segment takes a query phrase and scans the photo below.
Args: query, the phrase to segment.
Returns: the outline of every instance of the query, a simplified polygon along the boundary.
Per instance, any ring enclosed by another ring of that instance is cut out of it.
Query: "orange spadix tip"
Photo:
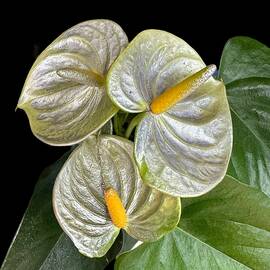
[[[114,225],[119,228],[123,228],[126,226],[127,222],[127,218],[125,209],[119,196],[117,192],[112,188],[107,188],[104,194],[105,201],[111,219]]]
[[[194,74],[188,77],[179,83],[172,87],[167,89],[160,95],[153,100],[150,106],[151,110],[154,114],[159,114],[166,111],[176,104],[179,100],[183,99],[186,95],[203,84],[204,83],[213,75],[216,70],[216,66],[212,64],[212,65],[207,66]]]

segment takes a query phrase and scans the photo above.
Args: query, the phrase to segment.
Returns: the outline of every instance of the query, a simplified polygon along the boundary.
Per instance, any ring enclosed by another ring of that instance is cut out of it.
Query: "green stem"
[[[116,135],[121,136],[119,125],[119,118],[117,113],[113,118],[113,124],[114,130]]]
[[[128,139],[129,138],[131,134],[134,129],[145,116],[145,115],[144,111],[143,113],[140,113],[133,118],[130,123],[125,133],[125,137]]]

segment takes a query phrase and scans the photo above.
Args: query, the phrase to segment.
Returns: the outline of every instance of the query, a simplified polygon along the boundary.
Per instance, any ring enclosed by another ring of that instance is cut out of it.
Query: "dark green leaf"
[[[117,260],[116,269],[218,269],[269,269],[270,261],[270,199],[264,194],[257,190],[239,182],[231,177],[227,176],[217,187],[205,195],[197,198],[182,199],[183,205],[183,211],[180,223],[180,229],[174,231],[157,242],[149,244],[144,244],[133,251],[123,254]]]
[[[30,202],[19,228],[6,256],[1,269],[4,270],[36,270],[55,269],[59,270],[84,269],[96,269],[94,270],[104,269],[111,259],[113,259],[121,248],[118,240],[106,256],[98,259],[90,259],[80,254],[74,246],[70,239],[62,232],[54,216],[51,202],[53,183],[60,169],[70,153],[67,153],[53,165],[44,170],[37,184]]]
[[[69,238],[66,234],[62,233],[58,240],[55,244],[53,248],[48,255],[48,256],[40,268],[35,268],[42,270],[53,270],[51,269],[64,270],[68,269],[77,270],[90,270],[88,269],[98,270],[105,269],[105,268],[116,254],[116,253],[112,252],[101,258],[94,258],[90,259],[80,254],[77,249]],[[120,248],[121,243],[116,241],[113,249]],[[29,268],[24,268],[27,269]]]
[[[38,269],[42,264],[44,260],[48,255],[48,251],[52,248],[62,232],[55,219],[52,211],[51,202],[51,193],[54,181],[55,178],[62,165],[68,156],[68,153],[55,163],[55,164],[44,170],[40,177],[39,181],[36,186],[35,190],[27,210],[26,211],[20,226],[2,266],[2,270],[25,269]]]
[[[237,37],[228,41],[224,49],[221,60],[220,69],[220,76],[226,84],[228,98],[231,110],[234,132],[234,142],[230,165],[227,173],[235,177],[241,181],[259,189],[270,196],[270,49],[266,46],[255,40],[245,37]]]
[[[135,239],[130,236],[123,230],[122,231],[122,246],[120,251],[118,255],[118,256],[132,249],[139,241]]]
[[[265,45],[251,38],[247,37],[234,37],[227,42],[225,46],[222,54],[219,72],[220,72],[219,76],[223,79],[224,83],[227,84],[236,80],[247,78],[254,77],[270,78],[270,49]]]
[[[234,140],[232,156],[228,172],[229,174],[250,185],[258,188],[270,196],[270,122],[270,79],[262,78],[248,78],[250,79],[239,80],[229,84],[227,87],[227,91],[231,109],[234,128]]]

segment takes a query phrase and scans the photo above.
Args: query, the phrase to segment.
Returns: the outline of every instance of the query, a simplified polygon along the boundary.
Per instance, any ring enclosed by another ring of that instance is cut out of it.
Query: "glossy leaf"
[[[17,106],[22,109],[27,113],[33,133],[42,141],[52,145],[69,145],[77,143],[81,141],[90,134],[96,131],[116,113],[118,109],[114,106],[106,94],[104,82],[109,67],[122,50],[127,44],[127,38],[124,32],[116,23],[106,20],[91,20],[79,24],[69,29],[56,39],[52,44],[47,47],[37,59],[29,73],[27,78],[20,98]]]
[[[219,72],[219,76],[223,79],[225,84],[227,84],[237,80],[254,77],[265,78],[270,78],[270,49],[265,45],[254,39],[247,37],[242,37],[241,36],[232,38],[227,42],[225,46],[222,54]]]
[[[265,194],[237,181],[233,177],[226,176],[223,182],[212,191],[202,197],[184,200],[183,218],[180,223],[180,227],[189,233],[245,265],[253,269],[266,269],[270,264],[270,199]]]
[[[149,270],[174,269],[213,269],[217,270],[220,269],[224,270],[231,269],[235,270],[242,269],[244,270],[251,269],[236,261],[215,249],[211,247],[178,228],[158,241],[150,244],[143,244],[134,250],[135,251],[128,252],[120,256],[116,261],[115,266],[115,270],[120,270],[131,269],[136,270],[145,269]]]
[[[234,142],[232,155],[228,173],[241,181],[259,189],[270,197],[270,105],[270,49],[258,41],[245,37],[237,37],[229,40],[224,49],[221,60],[220,69],[220,76],[226,84],[228,98],[231,110],[234,129]]]
[[[62,233],[57,242],[42,265],[39,269],[42,270],[63,269],[68,270],[80,269],[81,270],[87,270],[91,269],[100,270],[106,269],[109,264],[115,257],[121,249],[121,241],[116,241],[113,246],[110,250],[104,257],[100,258],[89,258],[84,256],[80,254],[68,236],[64,233]]]
[[[270,199],[265,194],[239,182],[233,178],[226,176],[223,182],[210,192],[200,197],[195,198],[183,199],[183,212],[181,220],[179,224],[180,228],[167,235],[157,242],[150,244],[144,244],[133,251],[121,255],[117,260],[115,269],[218,269],[267,269],[270,264]]]
[[[133,238],[129,235],[123,230],[122,231],[122,245],[121,249],[118,254],[117,256],[121,256],[120,255],[133,249],[140,245],[142,242],[137,240]]]
[[[133,145],[130,141],[114,136],[107,136],[91,136],[76,148],[63,167],[58,176],[55,185],[53,198],[55,214],[63,230],[67,233],[81,253],[90,257],[97,257],[104,256],[113,243],[118,234],[120,229],[113,224],[109,215],[107,209],[104,199],[104,190],[108,188],[113,188],[118,194],[126,211],[128,221],[125,229],[129,235],[138,240],[145,241],[152,241],[156,240],[175,227],[178,222],[180,214],[180,200],[171,196],[162,193],[143,184],[141,179],[133,157]]]
[[[119,239],[105,257],[94,259],[88,258],[80,254],[71,241],[62,231],[58,225],[53,213],[51,197],[54,181],[61,167],[67,158],[70,152],[69,152],[54,164],[47,168],[42,174],[39,179],[28,207],[3,263],[1,269],[4,270],[28,270],[63,269],[67,270],[78,269],[83,270],[90,269],[103,270],[108,264],[118,253],[123,248]]]
[[[222,82],[215,80],[211,77],[207,82],[189,94],[166,112],[157,115],[150,112],[150,105],[154,98],[158,96],[165,90],[193,74],[205,66],[199,55],[185,42],[179,38],[166,32],[157,30],[148,30],[139,34],[122,53],[111,67],[107,80],[108,93],[114,102],[122,109],[129,112],[146,112],[138,127],[135,138],[135,158],[139,167],[140,173],[144,181],[151,186],[171,195],[184,197],[197,196],[207,192],[219,183],[225,175],[230,156],[232,144],[232,124],[224,86]]]

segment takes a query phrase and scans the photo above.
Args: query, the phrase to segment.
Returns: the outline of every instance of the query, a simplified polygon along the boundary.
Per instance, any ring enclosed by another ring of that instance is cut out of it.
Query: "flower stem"
[[[126,130],[125,134],[125,138],[129,139],[127,138],[129,138],[131,134],[134,129],[144,117],[145,115],[144,111],[143,113],[140,113],[133,118],[129,124],[128,128]]]

